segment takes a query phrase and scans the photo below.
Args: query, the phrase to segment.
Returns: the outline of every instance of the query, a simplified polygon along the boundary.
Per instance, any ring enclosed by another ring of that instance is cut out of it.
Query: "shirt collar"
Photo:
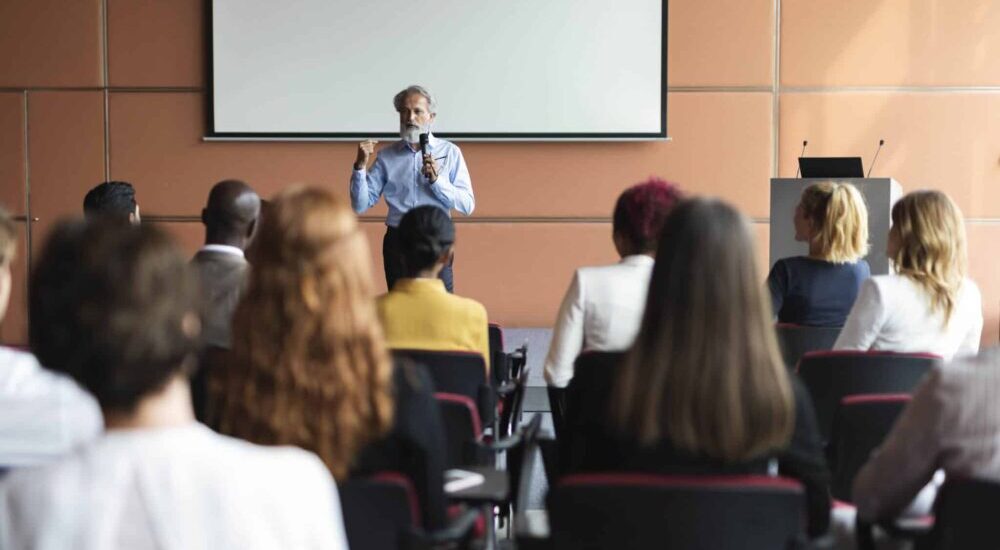
[[[215,244],[206,244],[199,250],[205,252],[213,252],[227,254],[240,257],[245,259],[245,255],[244,251],[237,247],[229,245]]]
[[[651,256],[644,254],[637,254],[635,255],[630,255],[623,257],[619,263],[626,265],[637,266],[651,266],[656,262]]]
[[[441,279],[437,278],[432,279],[428,278],[403,278],[396,281],[393,287],[392,291],[411,292],[446,292],[444,283]]]

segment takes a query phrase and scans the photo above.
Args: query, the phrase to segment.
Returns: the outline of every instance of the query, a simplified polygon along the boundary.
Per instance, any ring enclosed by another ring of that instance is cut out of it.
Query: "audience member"
[[[490,359],[487,312],[479,302],[447,293],[438,275],[445,265],[449,265],[454,254],[455,231],[453,223],[445,211],[433,206],[422,206],[410,210],[403,217],[398,228],[405,277],[398,280],[390,291],[377,300],[378,311],[389,347],[395,349],[469,351],[481,353],[486,361],[488,371]]]
[[[392,365],[375,312],[368,245],[349,206],[325,190],[297,187],[279,194],[260,226],[253,252],[249,287],[234,319],[232,354],[209,375],[209,418],[222,432],[260,443],[297,445],[316,452],[339,481],[350,475],[388,470],[408,473],[421,498],[425,527],[443,525],[445,505],[443,490],[444,446],[443,429],[429,376],[415,365]]]
[[[205,244],[193,258],[192,264],[199,275],[203,294],[202,325],[202,339],[205,345],[228,348],[230,344],[230,326],[233,314],[243,289],[249,268],[244,252],[252,236],[261,207],[260,197],[246,183],[236,180],[224,180],[212,188],[201,217],[206,229]]]
[[[887,253],[895,270],[894,274],[874,276],[863,283],[861,291],[833,348],[840,350],[882,350],[900,352],[927,352],[939,355],[947,360],[957,354],[974,354],[978,351],[983,322],[981,295],[974,282],[965,277],[967,260],[965,231],[961,213],[951,199],[939,191],[918,191],[906,195],[895,204],[891,212],[892,227],[888,235]]]
[[[868,211],[862,195],[853,185],[846,183],[821,182],[808,186],[803,192],[794,214],[795,240],[808,243],[808,255],[781,259],[773,265],[767,281],[777,322],[811,326],[839,327],[843,325],[858,293],[861,283],[870,276],[870,267],[864,259],[868,252]]]
[[[803,385],[789,376],[778,351],[767,300],[756,273],[754,242],[746,219],[729,206],[716,200],[694,199],[680,202],[666,219],[660,238],[643,320],[633,347],[626,355],[610,385],[610,407],[587,407],[580,435],[573,438],[571,469],[644,471],[676,474],[767,473],[770,461],[776,457],[780,473],[803,481],[808,501],[808,530],[811,535],[824,534],[829,523],[829,477],[811,401]]]
[[[0,547],[38,549],[347,548],[335,483],[316,456],[294,448],[265,448],[218,435],[193,420],[187,377],[198,344],[197,284],[184,259],[164,234],[149,226],[122,229],[118,222],[99,221],[95,223],[58,225],[44,248],[33,273],[30,300],[30,343],[43,366],[72,376],[95,395],[104,413],[107,433],[56,463],[12,472],[0,490]]]
[[[665,217],[680,196],[676,186],[655,178],[625,190],[617,200],[613,215],[612,238],[621,261],[614,265],[581,268],[577,270],[562,302],[556,321],[548,354],[544,364],[544,376],[550,386],[564,388],[572,378],[574,362],[582,351],[614,351],[629,348],[635,338],[642,316],[658,238]]]
[[[104,427],[100,410],[95,400],[68,377],[42,369],[32,354],[6,347],[0,347],[0,453],[0,469],[33,464],[52,459],[67,453],[76,446],[97,436]],[[16,250],[17,230],[13,221],[5,211],[0,210],[0,320],[5,316],[9,302],[12,284],[11,264]]]
[[[853,496],[860,518],[871,521],[893,518],[900,514],[941,469],[949,476],[1000,481],[1000,387],[1000,349],[994,348],[974,357],[959,359],[949,365],[934,368],[916,391],[911,402],[901,415],[886,440],[854,479]]]
[[[108,181],[100,184],[89,191],[84,198],[84,213],[88,220],[97,217],[106,217],[135,225],[140,223],[140,216],[139,207],[136,201],[134,187],[130,183],[122,181]]]

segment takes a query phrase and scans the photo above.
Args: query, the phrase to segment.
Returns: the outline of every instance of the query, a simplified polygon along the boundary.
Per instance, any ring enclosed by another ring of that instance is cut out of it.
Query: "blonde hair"
[[[818,244],[823,260],[835,263],[844,263],[855,262],[868,255],[869,243],[867,206],[861,193],[851,183],[821,182],[809,186],[802,193],[800,203],[804,216],[813,222],[819,231],[812,240]]]
[[[892,208],[890,235],[895,235],[899,246],[891,260],[897,273],[909,277],[920,285],[931,297],[933,310],[944,312],[945,324],[950,319],[966,272],[967,257],[965,229],[961,212],[948,196],[938,191],[916,191],[903,196]]]
[[[612,393],[611,416],[614,430],[648,446],[666,436],[675,448],[729,462],[742,461],[785,446],[790,438],[795,418],[791,385],[777,346],[767,299],[757,273],[753,240],[746,220],[731,207],[717,200],[691,199],[678,204],[666,220],[659,243],[642,325],[634,345],[626,356]]]
[[[6,209],[0,207],[0,267],[7,266],[12,262],[15,255],[18,235],[15,222]]]
[[[251,260],[252,268],[247,292],[235,312],[232,333],[233,348],[229,358],[209,373],[209,420],[222,432],[261,444],[294,445],[316,452],[339,481],[346,477],[356,456],[367,444],[381,438],[391,428],[393,409],[391,361],[377,320],[368,245],[349,206],[328,191],[309,187],[294,187],[278,194],[262,221]]]

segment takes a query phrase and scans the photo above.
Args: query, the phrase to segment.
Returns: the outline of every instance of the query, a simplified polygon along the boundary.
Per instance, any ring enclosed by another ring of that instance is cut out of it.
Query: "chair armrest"
[[[502,384],[496,388],[496,393],[501,397],[506,397],[513,394],[516,390],[518,386],[513,382],[507,381]]]
[[[477,518],[481,515],[481,511],[476,509],[470,508],[449,522],[446,527],[430,532],[425,532],[421,531],[414,533],[413,537],[418,544],[417,548],[433,548],[438,546],[456,542],[472,537]]]

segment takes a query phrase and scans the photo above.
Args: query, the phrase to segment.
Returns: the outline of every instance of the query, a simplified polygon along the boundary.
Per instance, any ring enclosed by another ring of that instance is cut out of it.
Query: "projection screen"
[[[399,119],[392,106],[392,96],[410,83],[428,87],[437,101],[436,135],[469,140],[613,140],[666,139],[666,58],[667,0],[425,0],[418,2],[399,0],[293,0],[211,0],[211,26],[209,128],[207,139],[351,139],[398,136]]]

